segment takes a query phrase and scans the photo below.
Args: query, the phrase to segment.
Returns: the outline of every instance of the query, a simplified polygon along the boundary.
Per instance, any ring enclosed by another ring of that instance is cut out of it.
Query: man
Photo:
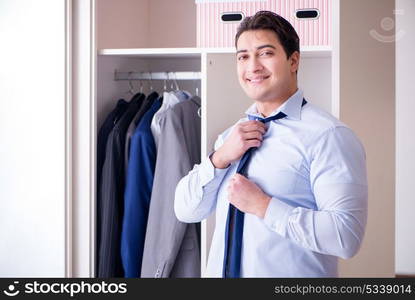
[[[251,17],[245,18],[238,29],[235,40],[238,78],[241,86],[254,103],[246,112],[247,116],[219,136],[215,144],[215,151],[180,181],[176,189],[175,202],[175,214],[182,222],[200,222],[216,209],[216,226],[212,242],[205,277],[338,277],[337,266],[338,257],[346,259],[355,255],[361,244],[367,220],[367,185],[364,148],[350,128],[331,115],[306,101],[301,90],[297,88],[297,72],[300,60],[299,39],[293,27],[283,18],[271,12],[262,11]],[[246,160],[247,166],[243,172],[239,171]]]

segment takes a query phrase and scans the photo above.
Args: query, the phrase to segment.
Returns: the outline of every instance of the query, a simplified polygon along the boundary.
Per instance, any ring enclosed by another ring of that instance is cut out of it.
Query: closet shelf
[[[116,70],[114,73],[114,80],[196,80],[201,78],[201,72],[132,72],[134,71],[126,72],[121,72]]]
[[[303,47],[300,47],[301,56],[304,57],[330,57],[332,51],[331,47],[327,46],[307,46]],[[201,52],[210,53],[236,53],[236,52],[235,48],[231,47],[232,48],[200,48]]]
[[[98,55],[110,55],[115,56],[134,57],[138,56],[152,58],[150,57],[165,58],[192,58],[190,57],[198,58],[201,54],[201,50],[198,48],[126,48],[124,49],[102,49],[98,51]]]
[[[102,49],[98,50],[98,55],[112,56],[133,57],[138,57],[149,58],[153,57],[162,58],[196,58],[200,57],[204,53],[236,53],[235,48],[230,48],[135,48],[113,49]],[[331,47],[325,46],[306,46],[301,48],[301,57],[330,57],[332,52]]]

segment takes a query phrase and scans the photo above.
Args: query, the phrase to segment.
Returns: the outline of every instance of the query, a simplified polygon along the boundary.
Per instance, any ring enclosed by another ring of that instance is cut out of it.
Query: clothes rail
[[[115,70],[114,75],[114,80],[194,80],[201,79],[201,72],[131,72],[122,72]]]

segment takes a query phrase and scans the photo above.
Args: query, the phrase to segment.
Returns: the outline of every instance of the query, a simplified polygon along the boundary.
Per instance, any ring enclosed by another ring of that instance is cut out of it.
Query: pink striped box
[[[301,46],[331,46],[331,0],[231,0],[196,0],[197,10],[197,47],[234,47],[234,38],[240,21],[223,22],[222,17],[223,14],[232,13],[241,13],[243,17],[253,15],[260,10],[270,10],[280,15],[289,21],[295,28],[300,38],[300,42]],[[319,15],[311,19],[307,19],[298,18],[298,14],[310,8]]]

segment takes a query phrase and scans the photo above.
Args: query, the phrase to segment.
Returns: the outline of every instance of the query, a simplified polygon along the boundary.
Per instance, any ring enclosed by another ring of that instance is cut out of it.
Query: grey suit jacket
[[[197,112],[200,106],[200,97],[195,97],[191,99],[177,104],[167,111],[161,120],[161,134],[157,151],[157,159],[148,219],[142,264],[141,277],[200,277],[200,242],[196,223],[190,224],[180,222],[176,217],[174,211],[174,199],[176,187],[181,178],[188,174],[195,164],[200,163],[201,151],[201,121]]]

